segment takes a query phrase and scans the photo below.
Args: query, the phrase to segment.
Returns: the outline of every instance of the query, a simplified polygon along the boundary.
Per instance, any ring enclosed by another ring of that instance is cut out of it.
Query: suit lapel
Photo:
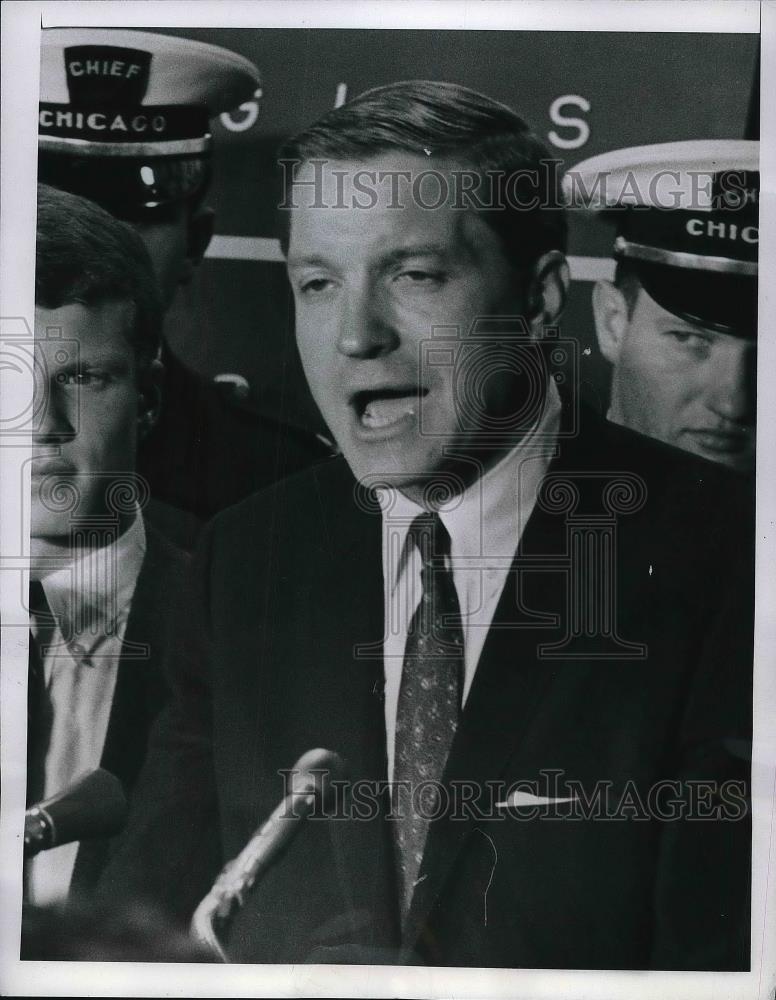
[[[539,658],[537,645],[555,639],[560,618],[550,625],[550,617],[563,615],[566,581],[563,572],[531,572],[523,561],[542,556],[563,555],[565,543],[565,516],[544,510],[537,504],[526,526],[500,598],[480,659],[443,778],[452,802],[455,788],[465,784],[474,787],[482,808],[487,809],[487,782],[497,781],[518,751],[541,702],[561,670],[558,664]],[[431,824],[418,883],[402,935],[402,947],[408,960],[416,948],[433,951],[433,938],[428,932],[428,920],[450,874],[457,856],[478,824],[469,811],[467,818],[453,821],[446,815]],[[579,456],[580,440],[573,440],[550,464],[548,474],[575,467]],[[568,428],[572,414],[569,401],[564,399],[562,426]]]
[[[166,645],[166,630],[172,604],[182,579],[184,556],[152,528],[147,527],[147,549],[133,598],[122,650],[112,708],[101,765],[116,774],[128,790],[133,786],[144,757],[148,727],[166,699],[166,687],[162,679],[162,662]]]
[[[341,504],[336,511],[331,537],[342,540],[336,560],[324,562],[327,574],[334,568],[334,575],[328,579],[329,587],[349,596],[346,606],[339,601],[337,616],[320,622],[321,635],[328,634],[328,640],[320,646],[333,651],[342,712],[328,721],[334,744],[342,747],[349,764],[349,776],[352,781],[386,782],[387,778],[386,740],[384,714],[384,668],[383,664],[384,598],[382,567],[382,520],[379,510],[358,509],[355,520],[348,510],[349,504]],[[382,808],[374,822],[332,822],[330,829],[336,871],[351,926],[349,938],[377,948],[395,940],[396,911],[393,872],[392,842]]]
[[[166,643],[166,623],[169,617],[171,604],[182,582],[186,556],[146,523],[146,553],[138,577],[125,633],[105,743],[100,766],[118,776],[128,797],[131,793],[144,759],[150,727],[166,699],[167,689],[162,677],[162,664]],[[95,881],[106,861],[110,847],[109,839],[84,841],[79,849],[72,882],[72,892],[86,892]]]
[[[517,557],[508,576],[484,647],[443,778],[453,803],[456,789],[467,785],[477,790],[473,805],[487,809],[487,783],[498,780],[519,747],[542,700],[556,676],[556,669],[552,663],[537,659],[537,645],[547,637],[547,629],[516,624],[524,616],[518,610]],[[418,884],[404,930],[403,943],[409,950],[415,945],[451,871],[456,857],[478,823],[470,816],[453,821],[444,816],[431,825]],[[531,606],[544,611],[562,609],[564,582],[561,574],[535,574],[534,586],[529,587]],[[553,541],[544,518],[533,519],[526,529],[526,536],[531,535],[531,548],[541,552],[542,539],[546,539],[545,552]]]

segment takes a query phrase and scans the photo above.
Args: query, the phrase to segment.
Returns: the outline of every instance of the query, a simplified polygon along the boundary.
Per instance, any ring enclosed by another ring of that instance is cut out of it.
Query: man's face
[[[108,487],[135,469],[138,417],[142,408],[135,353],[124,333],[131,328],[134,306],[127,301],[110,301],[94,305],[70,304],[54,309],[36,308],[36,360],[40,377],[36,381],[36,408],[40,406],[38,425],[33,438],[31,535],[34,542],[67,543],[73,518],[112,512]],[[68,500],[78,497],[76,509]]]
[[[515,376],[503,365],[484,366],[472,374],[466,417],[461,417],[461,386],[452,357],[429,363],[432,353],[422,349],[435,328],[445,327],[466,342],[477,318],[524,314],[521,277],[505,256],[498,235],[473,211],[456,209],[447,203],[436,209],[423,208],[407,189],[399,207],[388,183],[375,185],[377,204],[367,209],[351,206],[352,180],[357,171],[411,171],[446,170],[444,164],[409,154],[382,154],[367,162],[330,162],[323,172],[323,198],[326,208],[311,207],[315,191],[305,188],[295,189],[289,236],[288,267],[295,300],[297,340],[305,372],[315,400],[357,478],[385,474],[409,496],[421,489],[430,475],[456,466],[463,456],[486,457],[477,446],[482,437],[481,426],[472,426],[472,399],[476,396],[474,421],[487,424],[489,416],[515,412]],[[435,200],[430,187],[420,198],[428,205]],[[311,169],[306,165],[299,179],[311,179]]]
[[[612,419],[645,434],[742,471],[752,470],[755,458],[755,344],[751,341],[719,333],[688,323],[659,306],[641,287],[625,332],[614,368],[612,391]]]

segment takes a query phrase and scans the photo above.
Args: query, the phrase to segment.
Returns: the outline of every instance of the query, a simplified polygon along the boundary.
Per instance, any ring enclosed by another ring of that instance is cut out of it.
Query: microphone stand
[[[269,818],[255,833],[237,857],[227,863],[219,875],[211,889],[197,907],[191,922],[191,934],[201,944],[208,948],[215,957],[225,963],[229,961],[219,942],[216,928],[223,931],[244,902],[257,877],[279,851],[281,845],[270,843],[270,834],[275,829],[278,822],[297,822],[310,812],[316,802],[316,793],[312,791],[304,795],[293,793],[283,800]]]
[[[215,958],[226,964],[229,960],[220,943],[218,933],[224,931],[235,914],[243,905],[257,878],[284,848],[299,825],[313,810],[318,800],[327,797],[322,785],[323,768],[334,768],[338,774],[341,770],[341,761],[336,755],[326,751],[316,750],[304,755],[294,767],[296,772],[291,791],[279,804],[266,821],[259,827],[239,854],[225,865],[212,887],[195,910],[190,927],[192,937],[211,952]],[[317,775],[311,767],[314,763],[318,769]]]

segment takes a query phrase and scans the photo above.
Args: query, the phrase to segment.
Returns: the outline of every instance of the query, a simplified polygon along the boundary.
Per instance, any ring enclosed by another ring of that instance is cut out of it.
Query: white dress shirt
[[[146,549],[146,538],[142,516],[137,515],[129,528],[111,544],[83,552],[76,560],[44,577],[41,581],[56,627],[43,630],[33,621],[31,625],[41,648],[46,688],[52,711],[50,738],[44,766],[44,799],[60,791],[81,775],[98,768],[103,754],[125,631],[136,583]],[[67,899],[79,845],[75,842],[38,854],[28,865],[28,893],[31,902],[43,905]]]
[[[554,380],[550,380],[545,406],[537,422],[518,445],[462,493],[438,510],[452,543],[447,567],[451,569],[461,611],[464,640],[464,677],[463,700],[465,704],[488,631],[525,526],[535,506],[537,492],[555,450],[562,406]],[[383,533],[382,542],[385,624],[384,650],[385,700],[388,776],[392,781],[397,708],[405,646],[410,623],[422,596],[420,555],[415,545],[407,544],[410,524],[424,509],[396,490],[380,487]]]

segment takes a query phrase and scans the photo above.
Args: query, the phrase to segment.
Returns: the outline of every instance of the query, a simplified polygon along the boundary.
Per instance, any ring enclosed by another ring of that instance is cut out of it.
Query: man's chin
[[[73,528],[72,516],[66,515],[56,515],[49,511],[36,511],[34,503],[31,514],[30,537],[32,547],[37,543],[48,547],[54,545],[62,546],[68,543],[71,537]]]
[[[39,499],[33,498],[30,521],[30,553],[62,552],[76,544],[77,533],[80,512],[76,510],[67,510],[59,511],[53,510]]]
[[[750,474],[754,472],[756,463],[755,453],[748,451],[742,452],[711,450],[695,444],[689,445],[683,441],[678,446],[705,459],[727,467],[740,474]]]
[[[359,445],[343,448],[343,454],[354,476],[363,488],[379,490],[382,486],[397,490],[421,506],[432,508],[442,506],[465,489],[469,480],[468,469],[446,458],[442,451],[433,449],[415,450],[371,446],[367,449]]]
[[[30,571],[32,579],[41,579],[72,561],[73,556],[72,545],[70,535],[57,534],[49,526],[47,534],[39,534],[31,533],[30,542]]]

